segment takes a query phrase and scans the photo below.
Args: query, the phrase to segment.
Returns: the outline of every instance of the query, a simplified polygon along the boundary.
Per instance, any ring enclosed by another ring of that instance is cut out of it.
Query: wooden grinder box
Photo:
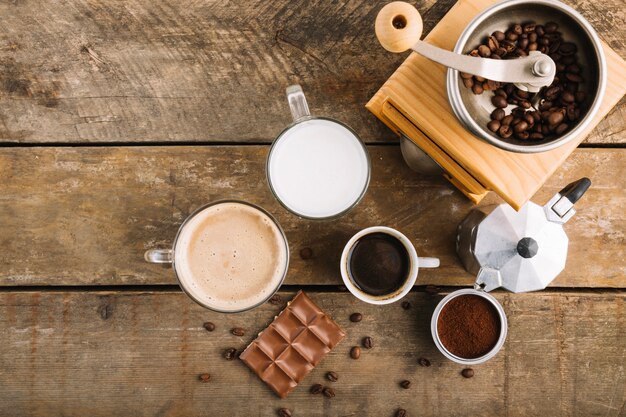
[[[415,143],[443,168],[448,179],[476,204],[491,190],[517,210],[527,202],[587,135],[622,97],[626,92],[626,62],[603,42],[608,74],[606,92],[601,106],[594,120],[577,139],[550,151],[530,154],[514,153],[500,149],[472,135],[455,116],[448,102],[445,78],[448,69],[415,53],[411,54],[365,106],[395,132],[405,136]],[[459,0],[424,40],[446,50],[453,50],[463,30],[478,13],[493,4],[495,0]]]

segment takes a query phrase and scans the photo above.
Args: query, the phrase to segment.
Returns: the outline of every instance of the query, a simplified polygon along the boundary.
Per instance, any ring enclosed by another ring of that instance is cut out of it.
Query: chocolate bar
[[[325,313],[303,292],[299,291],[286,307],[274,320],[240,355],[240,359],[268,385],[280,398],[285,398],[321,360],[328,352],[344,338],[345,334],[337,324]]]

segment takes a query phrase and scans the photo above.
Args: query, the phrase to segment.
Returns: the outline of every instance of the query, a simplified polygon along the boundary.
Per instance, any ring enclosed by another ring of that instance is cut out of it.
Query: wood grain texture
[[[0,32],[0,141],[28,143],[65,142],[90,142],[271,141],[290,120],[283,91],[287,85],[298,81],[303,85],[314,113],[336,117],[350,125],[368,142],[390,140],[394,135],[364,109],[364,105],[402,61],[405,57],[386,52],[375,39],[373,25],[376,14],[386,1],[353,0],[334,2],[319,0],[296,3],[286,0],[231,2],[218,1],[172,0],[154,2],[149,0],[101,1],[63,0],[50,5],[33,2],[1,2],[0,7],[3,28]],[[623,1],[568,0],[592,22],[602,37],[623,57],[626,30]],[[626,101],[622,101],[588,139],[589,143],[624,143]],[[416,5],[423,16],[426,35],[453,4],[454,0],[421,0]]]
[[[398,407],[406,408],[411,416],[581,416],[623,416],[626,397],[626,373],[623,366],[626,356],[625,295],[621,293],[531,294],[495,294],[504,305],[510,324],[506,343],[496,358],[475,367],[475,377],[466,380],[459,373],[464,367],[448,361],[437,350],[430,337],[429,319],[440,297],[411,292],[407,297],[413,308],[404,311],[398,303],[386,306],[368,306],[346,293],[308,293],[348,333],[345,339],[314,369],[286,400],[279,400],[241,361],[226,361],[220,356],[227,347],[243,349],[282,307],[267,304],[245,314],[223,315],[201,309],[181,293],[78,292],[0,293],[0,327],[3,337],[0,346],[0,415],[7,416],[99,416],[122,415],[145,416],[275,416],[279,407],[291,408],[296,416],[392,416]],[[348,351],[365,336],[373,337],[374,349],[364,350],[359,361],[350,359]],[[313,383],[332,385],[338,395],[333,400],[307,393]],[[340,375],[336,384],[325,381],[324,374],[331,369]],[[348,317],[357,310],[365,316],[361,323],[350,323]],[[232,336],[229,331],[234,325],[247,329],[243,337]],[[211,334],[201,326],[208,319],[217,325]],[[212,376],[209,383],[198,382],[198,374],[208,372]],[[414,383],[409,390],[400,389],[399,382],[407,378]],[[429,358],[432,367],[419,367],[418,358]],[[285,301],[294,294],[281,293]]]
[[[171,269],[145,263],[142,256],[146,249],[171,246],[178,227],[190,212],[203,204],[223,198],[240,198],[260,205],[275,215],[286,231],[292,255],[287,284],[341,284],[338,266],[342,248],[352,235],[364,227],[384,225],[399,229],[411,239],[420,255],[440,257],[440,269],[420,271],[417,284],[468,285],[475,279],[462,269],[454,249],[456,228],[473,205],[444,179],[420,176],[409,170],[403,162],[397,146],[369,146],[373,169],[370,187],[363,201],[349,214],[335,221],[304,221],[287,212],[272,197],[264,176],[268,148],[264,146],[158,147],[5,148],[0,150],[0,255],[0,285],[77,285],[174,284],[175,280]],[[566,269],[552,284],[563,287],[626,287],[625,207],[626,167],[623,163],[626,149],[578,149],[535,197],[534,201],[543,204],[564,185],[583,176],[589,176],[594,184],[577,206],[578,214],[564,227],[570,238],[570,251]],[[313,258],[304,262],[298,255],[303,246],[313,248]],[[492,193],[483,204],[499,202]]]

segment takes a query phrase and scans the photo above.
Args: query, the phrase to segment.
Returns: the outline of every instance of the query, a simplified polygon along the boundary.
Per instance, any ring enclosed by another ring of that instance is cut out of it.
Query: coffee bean
[[[560,135],[564,133],[568,128],[569,127],[567,123],[561,123],[556,127],[555,131],[554,131],[556,135]]]
[[[492,36],[499,42],[505,40],[505,36],[504,32],[500,31],[496,31],[492,33]]]
[[[409,389],[411,386],[411,381],[407,380],[403,380],[400,384],[400,386],[404,389]]]
[[[465,79],[469,79],[473,78],[473,75],[468,73],[460,72],[459,73],[461,77],[461,78]]]
[[[363,317],[362,314],[357,312],[350,315],[350,321],[353,322],[359,322],[361,321]]]
[[[309,247],[303,247],[299,252],[301,259],[306,260],[311,259],[313,256],[313,250]]]
[[[235,359],[237,352],[238,351],[234,348],[229,348],[225,350],[223,355],[226,360],[231,360]]]
[[[510,114],[506,116],[501,120],[501,125],[503,126],[507,126],[511,124],[514,118],[515,117],[511,114]]]
[[[214,331],[216,327],[214,323],[210,322],[205,322],[203,325],[203,326],[206,330],[210,332]]]
[[[526,49],[529,45],[529,40],[527,39],[520,39],[518,42],[518,47],[524,49]],[[536,46],[536,44],[534,45]],[[536,47],[534,48],[536,49]]]
[[[479,57],[478,51],[479,50],[475,49],[473,50],[468,54],[471,56],[475,57]]]
[[[515,133],[524,132],[529,129],[529,125],[525,120],[521,120],[516,124],[514,125],[513,129]]]
[[[487,80],[486,82],[487,84],[487,88],[484,89],[488,90],[492,91],[495,90],[499,87],[499,83],[495,81],[491,80]]]
[[[499,95],[496,95],[491,98],[492,105],[493,104],[495,107],[500,108],[504,108],[508,106],[507,100],[503,97]]]
[[[474,375],[474,370],[471,368],[464,368],[461,373],[463,377],[468,378],[472,378]]]
[[[333,389],[329,387],[325,387],[322,392],[325,397],[330,398],[334,398],[336,395],[334,389]]]
[[[557,125],[561,123],[564,119],[564,116],[562,112],[551,112],[547,120],[550,125]]]
[[[483,93],[484,89],[483,89],[482,85],[477,83],[472,86],[472,92],[477,95],[479,95]]]
[[[290,410],[286,408],[281,408],[277,411],[277,415],[280,417],[292,417],[292,414]]]
[[[418,361],[419,365],[423,367],[429,367],[431,366],[431,362],[427,359],[423,357],[420,357]]]
[[[282,298],[279,294],[275,294],[269,299],[269,303],[273,305],[278,305],[282,303]]]
[[[478,48],[478,52],[481,57],[488,57],[491,55],[491,51],[489,47],[486,45],[480,45]]]
[[[529,132],[525,131],[520,131],[522,132],[517,132],[515,133],[515,137],[520,140],[525,140],[529,139],[530,135]]]
[[[567,119],[571,122],[576,121],[577,117],[576,116],[576,112],[577,108],[576,108],[575,104],[569,104],[566,109],[566,113]]]
[[[533,106],[532,105],[529,100],[520,100],[519,102],[519,106],[524,109],[529,109]]]
[[[566,91],[561,94],[561,100],[566,103],[570,103],[574,102],[575,98],[574,94],[568,91]]]
[[[493,52],[498,48],[499,48],[499,42],[496,38],[495,36],[491,36],[488,38],[488,42],[487,44],[492,53]]]
[[[242,336],[245,334],[245,330],[244,329],[239,327],[236,327],[231,329],[231,333],[236,336]]]
[[[361,355],[361,349],[357,346],[353,346],[350,351],[350,355],[352,359],[359,359]]]
[[[533,51],[537,50],[539,46],[537,42],[530,42],[528,45],[528,49],[529,51]]]
[[[492,120],[487,124],[487,128],[494,133],[498,131],[501,126],[501,122],[497,120]]]
[[[536,25],[535,23],[531,22],[532,23],[528,23],[523,26],[523,32],[526,33],[530,33],[535,31]]]
[[[338,374],[337,373],[333,371],[330,371],[326,373],[326,379],[332,382],[337,382],[338,378]]]
[[[395,415],[395,417],[408,417],[408,415],[407,410],[399,408],[401,409],[398,409]]]
[[[516,42],[519,36],[519,35],[513,32],[507,32],[506,35],[506,39],[504,40],[507,40],[511,42]]]
[[[310,389],[310,393],[316,395],[322,393],[322,392],[324,388],[321,384],[313,384]]]
[[[202,373],[204,374],[200,374],[198,377],[199,380],[204,383],[208,383],[210,380],[210,374],[208,373]]]
[[[575,44],[571,42],[564,42],[560,45],[559,52],[559,53],[565,56],[571,55],[577,52],[577,48]]]
[[[516,24],[512,26],[511,31],[517,34],[517,35],[521,35],[523,33],[523,29],[521,25],[517,24]]]
[[[508,125],[502,125],[498,131],[498,135],[502,138],[506,139],[511,137],[513,133],[513,129]]]
[[[531,133],[529,137],[532,140],[542,140],[544,138],[543,134],[536,132],[535,133]]]
[[[586,93],[583,91],[579,91],[575,93],[575,100],[577,103],[581,103],[585,101],[586,97]]]
[[[362,342],[362,346],[367,349],[371,349],[373,346],[373,341],[371,337],[367,336],[363,338]]]
[[[553,22],[547,22],[544,27],[546,33],[553,33],[557,31],[559,26],[558,25],[557,23]]]
[[[577,83],[584,82],[583,77],[578,74],[574,73],[569,73],[568,71],[565,76],[568,81]]]
[[[411,303],[408,301],[404,301],[401,303],[401,307],[405,310],[407,310],[411,308]]]
[[[532,112],[528,112],[523,116],[523,120],[527,122],[530,128],[532,126],[535,124],[535,119],[532,114]]]
[[[566,67],[567,72],[573,74],[579,74],[581,71],[581,69],[579,65],[575,64],[571,64]]]
[[[468,88],[472,88],[474,84],[473,78],[469,78],[467,79],[463,78],[462,81],[465,87]]]

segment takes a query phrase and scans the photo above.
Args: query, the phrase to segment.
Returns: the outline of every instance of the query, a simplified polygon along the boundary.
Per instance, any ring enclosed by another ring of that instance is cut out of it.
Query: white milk
[[[268,173],[271,185],[278,199],[292,211],[303,216],[313,218],[322,218],[336,215],[351,207],[363,194],[369,180],[369,165],[366,150],[357,137],[349,130],[340,124],[324,119],[311,119],[297,124],[282,134],[273,146],[268,163]]]

